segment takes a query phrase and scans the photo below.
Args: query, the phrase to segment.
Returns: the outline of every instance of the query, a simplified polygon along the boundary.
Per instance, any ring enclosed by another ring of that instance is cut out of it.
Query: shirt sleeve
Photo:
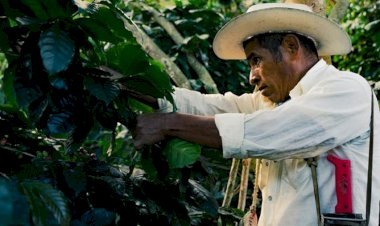
[[[173,94],[173,98],[177,108],[178,112],[193,114],[198,115],[213,115],[223,113],[241,113],[243,112],[248,113],[253,112],[264,107],[272,105],[267,101],[258,93],[248,94],[244,94],[240,96],[234,94],[230,92],[225,93],[224,95],[220,94],[202,94],[198,92],[182,88],[176,88]],[[161,112],[169,112],[173,111],[173,105],[169,102],[163,99],[158,100]]]
[[[275,160],[279,160],[287,158],[303,158],[316,156],[353,139],[368,131],[370,119],[370,97],[371,93],[368,84],[348,78],[325,80],[311,89],[307,94],[293,98],[280,106],[270,110],[261,110],[248,114],[219,114],[215,116],[215,122],[222,138],[224,158],[238,158],[257,157]]]

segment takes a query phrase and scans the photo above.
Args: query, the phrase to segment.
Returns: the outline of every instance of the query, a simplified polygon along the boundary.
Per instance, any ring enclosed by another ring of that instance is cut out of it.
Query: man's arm
[[[124,87],[123,88],[123,89],[127,94],[128,95],[145,104],[153,108],[154,109],[158,109],[159,107],[158,100],[155,98],[151,96],[145,95],[135,91],[128,89]]]
[[[137,123],[135,133],[134,144],[137,149],[141,148],[147,144],[152,144],[162,140],[168,137],[177,137],[192,142],[211,147],[218,148],[222,148],[222,141],[215,123],[213,116],[201,116],[178,113],[154,113],[141,115],[137,119]]]

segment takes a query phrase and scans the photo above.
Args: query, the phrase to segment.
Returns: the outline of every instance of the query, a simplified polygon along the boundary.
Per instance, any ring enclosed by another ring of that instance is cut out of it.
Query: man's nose
[[[251,68],[250,73],[249,79],[249,83],[252,85],[255,85],[259,83],[260,79],[259,74],[258,74],[256,69],[255,68]]]

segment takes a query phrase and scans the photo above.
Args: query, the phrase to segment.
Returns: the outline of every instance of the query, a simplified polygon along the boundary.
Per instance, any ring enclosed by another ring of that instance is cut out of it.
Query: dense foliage
[[[380,60],[379,56],[380,48],[380,5],[379,1],[372,0],[358,1],[351,0],[348,10],[342,24],[350,36],[352,41],[353,49],[351,53],[346,56],[341,57],[339,56],[334,57],[333,61],[336,63],[339,68],[352,71],[360,74],[370,81],[380,81]]]
[[[209,224],[216,221],[218,213],[218,204],[213,195],[195,180],[190,166],[200,158],[200,147],[181,140],[173,140],[138,151],[134,150],[128,128],[133,129],[136,114],[152,109],[130,97],[129,92],[135,91],[158,98],[165,98],[170,101],[172,88],[170,81],[161,64],[147,56],[124,25],[124,21],[129,19],[120,8],[125,6],[119,1],[91,3],[81,1],[41,0],[1,1],[0,8],[1,21],[0,47],[7,61],[2,80],[2,92],[0,109],[1,173],[0,189],[2,211],[1,220],[3,224],[38,225],[188,225]],[[207,176],[207,160],[203,165],[198,164],[198,177]]]
[[[193,54],[208,70],[221,92],[231,91],[237,94],[252,91],[247,82],[248,68],[244,61],[222,61],[213,54],[211,45],[213,37],[226,21],[246,10],[243,0],[204,0],[174,1],[173,5],[164,8],[155,1],[128,1],[114,0],[89,2],[78,0],[5,0],[0,2],[0,155],[0,223],[7,225],[205,225],[227,224],[237,220],[243,215],[237,209],[219,209],[227,178],[229,161],[223,160],[219,151],[205,148],[177,139],[166,141],[137,151],[133,148],[131,131],[137,114],[153,111],[150,107],[133,98],[129,92],[134,91],[171,100],[172,83],[161,64],[147,55],[124,25],[126,21],[142,28],[181,69],[190,81],[193,89],[206,92],[207,88],[189,63],[186,54]],[[352,1],[343,23],[353,41],[353,52],[346,56],[333,58],[333,62],[340,68],[358,72],[369,80],[379,81],[379,4],[375,1]],[[147,4],[160,12],[184,37],[183,43],[177,45],[173,39],[141,4]]]

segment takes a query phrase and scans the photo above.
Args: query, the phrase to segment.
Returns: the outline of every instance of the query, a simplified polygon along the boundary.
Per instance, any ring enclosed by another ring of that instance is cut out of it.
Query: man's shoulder
[[[344,70],[340,70],[336,68],[333,66],[329,66],[325,74],[324,79],[321,80],[321,85],[325,85],[330,84],[339,86],[344,86],[347,88],[351,88],[349,87],[356,88],[365,88],[365,89],[369,88],[369,85],[367,81],[364,77],[359,74],[349,71]]]

